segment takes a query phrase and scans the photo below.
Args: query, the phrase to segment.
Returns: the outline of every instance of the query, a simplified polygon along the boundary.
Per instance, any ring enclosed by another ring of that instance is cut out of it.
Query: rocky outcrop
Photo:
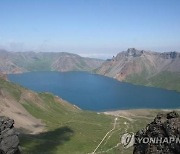
[[[136,133],[135,138],[136,141],[134,147],[134,154],[179,154],[180,152],[180,118],[177,112],[171,112],[167,114],[158,114],[157,116],[152,123],[148,124],[146,128]],[[144,139],[147,138],[152,139],[148,143],[140,142],[140,139]]]
[[[175,51],[171,52],[162,53],[160,56],[166,59],[172,59],[179,58],[180,57],[180,53],[179,53]]]
[[[138,50],[134,48],[129,48],[126,53],[126,56],[130,56],[137,57],[142,55],[145,51],[143,50]]]
[[[10,119],[6,117],[0,117],[0,154],[18,154],[20,153],[19,146],[19,141],[18,134],[15,130],[14,125],[13,127],[14,123],[14,120]]]

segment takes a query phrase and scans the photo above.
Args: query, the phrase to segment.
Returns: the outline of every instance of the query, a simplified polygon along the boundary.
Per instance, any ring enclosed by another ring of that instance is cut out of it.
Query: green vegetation
[[[143,73],[130,75],[125,79],[125,82],[129,82],[134,84],[141,85],[156,87],[162,88],[170,90],[175,90],[179,92],[180,92],[180,73],[168,72],[162,72],[150,78],[147,78],[146,72],[141,72]]]
[[[40,96],[44,101],[44,106],[42,109],[29,102],[24,103],[24,107],[34,116],[42,120],[46,123],[48,132],[47,133],[43,133],[39,135],[29,136],[23,136],[23,142],[22,140],[23,145],[25,151],[29,153],[42,153],[45,147],[47,147],[46,152],[49,153],[53,152],[54,153],[69,153],[76,152],[78,153],[91,152],[98,142],[109,129],[111,129],[112,125],[113,117],[104,116],[103,114],[99,114],[99,115],[95,113],[82,111],[77,109],[70,105],[66,104],[62,105],[62,104],[55,101],[53,96],[49,94],[39,94],[39,98]],[[48,144],[52,146],[51,148],[48,148]],[[35,139],[38,138],[38,140]]]
[[[180,92],[180,73],[165,72],[161,72],[163,73],[160,73],[153,77],[149,80],[150,84],[150,85],[158,87],[167,89],[171,90],[175,90],[179,92]]]
[[[129,82],[135,84],[146,85],[148,82],[147,78],[147,74],[144,70],[142,73],[129,75],[125,80],[125,82]]]
[[[32,115],[38,118],[43,120],[46,124],[48,131],[37,135],[22,135],[22,142],[23,150],[28,153],[38,154],[41,153],[53,153],[57,154],[61,153],[72,154],[70,153],[78,154],[91,153],[95,149],[107,132],[113,128],[114,122],[114,117],[87,111],[83,111],[75,108],[69,104],[63,104],[56,102],[54,98],[51,94],[46,94],[42,93],[38,96],[44,100],[44,105],[42,109],[30,102],[25,102],[23,105]],[[118,153],[124,149],[124,153],[132,153],[132,148],[125,150],[121,144],[116,147],[117,144],[120,143],[120,136],[126,132],[135,132],[146,125],[149,121],[139,119],[135,123],[134,121],[130,122],[129,120],[122,118],[118,118],[116,126],[114,131],[112,131],[102,144],[97,150],[97,152],[108,151],[105,153]]]
[[[32,63],[28,63],[30,64],[26,66],[25,69],[27,69],[29,71],[51,71],[51,61],[47,59],[48,60],[37,60]]]
[[[9,93],[9,96],[13,97],[16,101],[19,101],[20,100],[21,92],[21,87],[15,84],[13,84],[4,80],[0,78],[0,90],[2,90],[6,93]]]

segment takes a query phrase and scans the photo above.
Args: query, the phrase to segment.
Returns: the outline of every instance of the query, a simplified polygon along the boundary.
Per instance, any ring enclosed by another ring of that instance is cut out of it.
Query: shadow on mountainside
[[[60,146],[66,142],[70,140],[74,133],[74,131],[68,127],[62,127],[51,131],[45,132],[39,134],[31,135],[23,134],[20,139],[20,142],[22,147],[22,151],[23,153],[42,154],[40,153],[47,154],[51,154],[56,151],[58,146]]]

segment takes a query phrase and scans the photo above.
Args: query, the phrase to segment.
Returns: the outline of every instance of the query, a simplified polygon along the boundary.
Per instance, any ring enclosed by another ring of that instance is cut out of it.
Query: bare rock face
[[[146,128],[136,133],[135,138],[136,141],[134,147],[134,154],[179,154],[180,152],[180,118],[177,112],[171,112],[167,114],[158,114],[152,123],[148,124]],[[141,138],[147,138],[156,139],[156,142],[152,142],[152,141],[148,143],[138,142],[137,140]]]
[[[144,50],[138,50],[134,48],[129,48],[126,53],[126,56],[131,56],[136,57],[141,56],[144,52]]]
[[[179,58],[180,56],[180,54],[178,52],[175,51],[171,52],[162,53],[159,55],[165,59],[172,59]]]
[[[18,134],[15,130],[14,125],[13,127],[14,123],[14,120],[10,119],[6,117],[0,117],[0,154],[20,154],[19,147],[19,141]]]

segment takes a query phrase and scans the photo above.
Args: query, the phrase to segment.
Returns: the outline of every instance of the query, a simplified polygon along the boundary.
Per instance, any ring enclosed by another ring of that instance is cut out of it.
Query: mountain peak
[[[161,57],[165,58],[166,59],[174,59],[180,57],[180,54],[179,53],[175,51],[170,51],[172,52],[167,52],[161,53]]]
[[[129,48],[128,47],[127,52],[136,52],[138,50],[135,48]]]
[[[132,57],[141,56],[144,52],[144,50],[138,50],[134,48],[128,48],[126,52],[126,55],[129,56],[134,56]]]

